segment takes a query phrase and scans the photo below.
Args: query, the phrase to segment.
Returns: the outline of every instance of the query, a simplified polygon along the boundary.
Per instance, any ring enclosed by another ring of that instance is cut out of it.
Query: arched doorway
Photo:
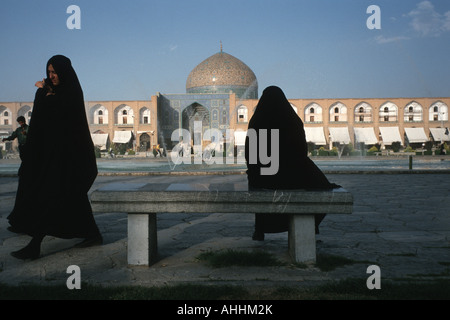
[[[203,134],[206,130],[210,128],[210,112],[203,106],[197,103],[194,103],[184,109],[182,113],[182,129],[186,129],[190,133],[191,139],[191,145],[194,145],[195,143],[203,145]],[[194,127],[194,122],[201,122],[201,128]]]
[[[144,133],[140,135],[139,144],[139,151],[141,152],[145,152],[150,150],[151,145],[151,141],[150,136],[146,133]]]

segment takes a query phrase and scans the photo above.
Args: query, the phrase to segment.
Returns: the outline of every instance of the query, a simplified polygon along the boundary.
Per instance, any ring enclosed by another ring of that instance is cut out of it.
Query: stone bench
[[[92,211],[105,213],[118,212],[128,213],[128,265],[150,265],[156,260],[157,252],[157,231],[156,214],[171,213],[241,213],[256,214],[273,213],[283,215],[289,215],[290,219],[288,234],[288,245],[291,258],[296,262],[316,261],[315,223],[314,214],[352,214],[353,198],[349,192],[342,188],[327,191],[279,190],[248,191],[247,183],[202,184],[166,183],[113,183],[94,191],[91,196]]]

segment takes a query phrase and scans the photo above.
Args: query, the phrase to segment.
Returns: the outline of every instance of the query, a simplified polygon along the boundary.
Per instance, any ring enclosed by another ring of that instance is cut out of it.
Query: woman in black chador
[[[250,120],[248,129],[256,132],[259,141],[252,141],[247,135],[245,151],[247,166],[248,185],[250,190],[259,188],[268,189],[327,189],[338,188],[338,185],[331,183],[308,156],[308,152],[303,123],[292,107],[281,89],[275,86],[270,86],[265,89],[256,107],[254,114]],[[276,173],[268,175],[261,175],[261,167],[271,167],[273,163],[263,165],[260,160],[259,155],[260,150],[258,145],[258,159],[256,164],[249,163],[250,143],[259,143],[260,135],[260,129],[267,129],[268,150],[267,155],[273,159],[275,155],[271,153],[271,129],[279,129],[279,165]],[[274,233],[288,231],[289,217],[269,214],[265,215],[257,214],[255,218],[255,231],[253,235],[253,240],[264,240],[264,233]],[[316,215],[316,232],[318,232],[318,226],[323,219],[325,215]]]
[[[46,235],[62,238],[84,238],[85,240],[76,246],[83,247],[102,243],[102,237],[95,222],[87,194],[97,175],[97,168],[93,145],[86,117],[83,92],[70,60],[66,56],[58,55],[51,58],[47,64],[47,79],[35,83],[38,88],[35,96],[34,105],[27,138],[27,147],[21,167],[21,171],[14,209],[8,217],[10,226],[7,230],[28,234],[33,238],[25,248],[11,253],[14,257],[22,259],[34,259],[39,257],[41,242]]]

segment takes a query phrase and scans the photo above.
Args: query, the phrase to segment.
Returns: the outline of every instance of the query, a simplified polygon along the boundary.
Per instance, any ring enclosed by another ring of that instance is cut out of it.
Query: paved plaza
[[[65,240],[46,236],[42,245],[41,258],[33,261],[22,261],[11,257],[9,253],[25,246],[30,238],[25,235],[18,235],[5,230],[8,225],[6,218],[13,207],[17,185],[17,178],[13,176],[0,177],[0,282],[19,285],[23,283],[56,284],[65,284],[68,277],[67,266],[74,265],[80,266],[82,282],[105,285],[131,285],[154,286],[184,283],[231,284],[262,286],[290,285],[297,286],[320,284],[330,280],[368,277],[367,269],[369,265],[378,265],[381,271],[381,282],[385,279],[450,279],[450,173],[415,174],[409,173],[372,174],[326,174],[330,181],[341,185],[354,195],[354,212],[350,215],[329,215],[324,219],[317,237],[317,255],[334,255],[350,259],[355,262],[329,271],[322,271],[314,265],[303,268],[289,263],[287,233],[268,234],[264,242],[252,241],[254,216],[247,214],[158,214],[158,261],[150,267],[127,267],[127,215],[123,213],[97,213],[95,218],[104,237],[104,245],[84,249],[72,248],[80,239]],[[213,268],[196,259],[200,253],[227,249],[268,251],[287,264],[275,267],[241,267]],[[98,177],[92,190],[113,182],[225,182],[246,181],[246,174],[207,175],[102,175]]]

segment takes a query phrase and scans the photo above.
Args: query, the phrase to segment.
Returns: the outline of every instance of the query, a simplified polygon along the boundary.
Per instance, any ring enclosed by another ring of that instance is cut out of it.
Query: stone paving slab
[[[109,213],[96,214],[95,218],[106,242],[101,246],[81,249],[72,248],[80,239],[65,240],[51,237],[44,238],[41,258],[33,261],[22,261],[11,257],[9,253],[26,245],[30,238],[25,235],[16,235],[6,230],[7,222],[6,218],[13,206],[17,184],[17,177],[0,177],[0,282],[18,285],[25,283],[54,284],[65,284],[68,277],[67,266],[76,265],[80,267],[82,281],[95,284],[110,285],[131,285],[154,286],[182,283],[231,284],[262,286],[286,285],[297,286],[320,284],[326,281],[350,278],[368,278],[367,267],[372,264],[380,266],[382,279],[450,279],[450,187],[449,174],[327,174],[329,180],[341,185],[354,195],[354,214],[327,216],[323,222],[318,236],[317,251],[319,255],[335,255],[353,259],[356,263],[325,272],[313,265],[303,268],[290,264],[287,243],[287,233],[268,234],[264,242],[252,241],[253,216],[246,214],[166,214],[158,216],[158,234],[159,260],[150,267],[127,267],[126,251],[127,214]],[[288,265],[276,267],[244,267],[212,268],[195,258],[202,252],[228,249],[243,250],[266,250]],[[223,175],[143,176],[99,176],[92,189],[99,188],[113,182],[153,183],[174,182],[194,183],[204,181],[222,183],[245,180],[246,176],[242,174]]]

